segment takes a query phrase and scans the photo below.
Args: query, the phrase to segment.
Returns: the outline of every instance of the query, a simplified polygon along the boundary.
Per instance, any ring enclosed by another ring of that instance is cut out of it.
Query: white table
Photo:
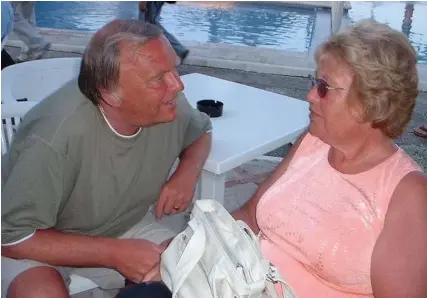
[[[235,168],[283,145],[295,141],[298,137],[307,127],[309,123],[309,108],[307,102],[248,86],[204,75],[193,73],[181,77],[185,87],[184,92],[190,103],[195,107],[198,100],[205,99],[221,100],[224,104],[223,116],[219,118],[211,118],[213,126],[212,136],[213,140],[211,152],[204,166],[199,183],[199,192],[196,197],[204,199],[214,199],[224,204],[224,196],[226,172]]]

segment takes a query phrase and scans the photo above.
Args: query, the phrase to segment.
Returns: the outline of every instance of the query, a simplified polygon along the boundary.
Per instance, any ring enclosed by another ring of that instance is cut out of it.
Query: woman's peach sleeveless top
[[[263,195],[257,207],[257,221],[260,228],[261,244],[264,255],[277,266],[286,280],[299,298],[318,297],[372,297],[372,291],[370,273],[371,257],[375,243],[383,227],[385,215],[393,192],[401,179],[410,172],[423,170],[400,148],[389,158],[377,166],[365,172],[353,175],[342,174],[330,166],[327,158],[330,146],[308,133],[301,143],[285,174]]]

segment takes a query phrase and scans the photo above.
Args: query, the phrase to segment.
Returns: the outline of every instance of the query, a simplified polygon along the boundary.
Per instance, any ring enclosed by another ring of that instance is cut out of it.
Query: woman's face
[[[328,144],[340,143],[346,140],[349,136],[351,137],[361,133],[361,123],[357,121],[354,114],[350,110],[348,103],[348,97],[353,78],[351,70],[345,64],[340,63],[329,54],[323,54],[320,58],[317,67],[315,78],[323,80],[330,87],[335,89],[328,89],[325,96],[323,98],[319,95],[318,84],[313,86],[307,95],[307,98],[310,104],[310,123],[309,130],[311,134],[318,137]]]

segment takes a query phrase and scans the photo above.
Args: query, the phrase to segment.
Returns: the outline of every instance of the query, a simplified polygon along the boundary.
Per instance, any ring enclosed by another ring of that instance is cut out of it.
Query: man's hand
[[[178,172],[178,171],[173,174],[165,185],[164,185],[159,197],[159,199],[156,205],[155,212],[156,217],[159,219],[161,218],[162,214],[173,214],[184,211],[188,207],[192,201],[194,194],[196,184],[197,180],[197,177],[189,175],[185,175],[185,172]]]
[[[134,283],[138,283],[142,282],[147,273],[151,271],[154,267],[158,265],[160,261],[160,255],[164,250],[164,246],[157,245],[149,241],[140,239],[124,239],[119,241],[116,248],[117,252],[115,255],[115,269],[119,272],[126,278]],[[152,272],[150,276],[156,276]]]
[[[160,219],[162,214],[172,214],[184,211],[190,204],[192,200],[198,178],[209,153],[211,145],[212,137],[209,131],[202,136],[181,152],[179,165],[175,172],[164,186],[160,194],[155,210],[156,217]]]
[[[158,263],[150,270],[147,273],[144,277],[142,281],[144,282],[153,281],[161,281],[160,267],[160,263]]]

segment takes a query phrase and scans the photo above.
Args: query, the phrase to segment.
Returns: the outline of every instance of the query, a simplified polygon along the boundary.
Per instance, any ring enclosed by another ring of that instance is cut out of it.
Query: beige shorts
[[[2,297],[6,297],[7,291],[13,280],[21,273],[29,269],[40,266],[45,266],[54,267],[62,276],[66,284],[70,285],[70,275],[75,274],[90,279],[102,289],[106,290],[122,288],[124,285],[124,277],[115,270],[102,268],[84,268],[62,267],[57,267],[42,263],[30,260],[17,260],[5,257],[1,257],[1,285]],[[175,237],[176,233],[156,221],[154,215],[149,211],[138,224],[134,226],[120,237],[120,239],[145,239],[158,244],[166,240]]]

